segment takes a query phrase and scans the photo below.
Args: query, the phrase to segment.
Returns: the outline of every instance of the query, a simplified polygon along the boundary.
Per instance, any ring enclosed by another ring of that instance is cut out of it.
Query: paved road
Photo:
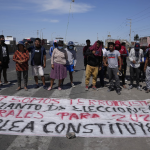
[[[76,139],[70,140],[66,138],[54,137],[37,137],[6,135],[0,135],[0,150],[150,150],[150,138],[81,138],[77,137]],[[34,82],[31,69],[31,67],[29,71],[29,87],[28,85],[29,91],[24,93],[24,89],[18,92],[14,90],[17,88],[16,79],[15,64],[12,60],[12,55],[11,60],[10,67],[8,71],[8,79],[13,83],[8,86],[3,86],[1,92],[0,90],[0,95],[8,95],[32,97],[53,97],[53,98],[57,97],[74,99],[77,98],[93,99],[110,100],[142,100],[150,98],[150,94],[145,94],[145,91],[140,92],[135,89],[131,91],[126,90],[122,89],[122,93],[119,97],[115,91],[107,94],[107,86],[103,89],[99,89],[97,92],[91,89],[86,93],[84,89],[85,77],[85,73],[83,64],[82,47],[79,46],[77,56],[78,60],[76,70],[74,74],[74,82],[77,88],[70,88],[69,77],[65,80],[65,86],[64,90],[60,91],[57,90],[57,81],[55,82],[54,89],[49,92],[43,89],[42,86],[38,89],[33,89],[34,85]],[[44,73],[50,73],[50,58],[47,53],[47,66]],[[49,86],[49,82],[46,82],[47,86]],[[144,87],[145,83],[140,84]],[[108,82],[106,79],[106,83]],[[99,80],[98,83],[99,85]]]

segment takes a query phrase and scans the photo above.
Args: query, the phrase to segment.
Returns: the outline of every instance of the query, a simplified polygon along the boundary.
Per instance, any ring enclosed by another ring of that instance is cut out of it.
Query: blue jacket
[[[53,45],[54,46],[50,47],[49,53],[51,57],[52,56],[53,50],[58,47],[58,44],[55,48],[54,42],[53,41]]]
[[[28,51],[31,52],[31,66],[34,66],[34,60],[35,50],[36,50],[35,46],[32,46],[28,48]],[[43,67],[43,60],[45,54],[46,56],[46,51],[44,47],[42,45],[41,48],[41,64]]]

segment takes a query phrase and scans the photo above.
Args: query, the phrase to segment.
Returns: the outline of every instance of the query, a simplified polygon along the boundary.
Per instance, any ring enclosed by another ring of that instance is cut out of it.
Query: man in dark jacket
[[[6,44],[5,45],[5,40],[4,35],[0,35],[0,84],[2,84],[1,78],[1,74],[3,70],[4,84],[2,85],[6,85],[10,83],[10,82],[7,81],[7,69],[10,67],[8,65],[10,61],[8,48]]]
[[[92,84],[93,84],[92,88],[95,90],[97,89],[96,86],[97,78],[99,69],[100,70],[101,70],[102,64],[102,43],[99,41],[98,41],[86,51],[87,60],[86,75],[85,86],[86,84],[85,90],[88,91],[89,85],[89,83],[91,75],[93,76],[93,79]]]
[[[41,77],[43,84],[43,88],[46,89],[47,89],[46,85],[45,84],[44,69],[46,66],[46,52],[45,48],[41,46],[41,39],[37,38],[35,40],[35,46],[30,47],[29,46],[28,51],[31,52],[31,60],[32,72],[36,83],[35,88],[35,89],[39,88],[38,81],[38,76],[42,76]],[[26,43],[26,47],[28,43],[26,41],[25,45]]]

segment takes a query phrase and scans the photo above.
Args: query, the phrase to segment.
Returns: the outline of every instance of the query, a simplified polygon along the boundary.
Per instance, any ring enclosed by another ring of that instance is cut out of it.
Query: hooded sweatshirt
[[[91,51],[95,51],[97,52],[93,55],[98,56],[102,56],[102,43],[99,48],[98,46],[97,48],[97,40],[94,45],[89,48]]]
[[[56,47],[54,44],[56,42],[53,42],[53,44],[52,48],[51,46],[49,52],[50,56],[52,56],[53,50],[59,46],[57,45]]]
[[[122,63],[121,65],[125,65],[123,63],[124,58],[127,57],[127,52],[125,47],[121,45],[120,41],[118,40],[115,42],[115,50],[118,50],[120,52],[120,56],[121,56],[121,63]],[[119,49],[117,48],[117,45],[119,46]],[[120,64],[119,65],[120,65]]]

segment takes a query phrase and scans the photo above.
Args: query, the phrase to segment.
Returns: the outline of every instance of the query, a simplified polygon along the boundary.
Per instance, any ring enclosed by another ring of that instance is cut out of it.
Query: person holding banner
[[[28,79],[28,68],[29,54],[28,50],[25,49],[25,46],[23,41],[19,41],[21,42],[18,42],[18,50],[16,51],[15,52],[13,56],[13,61],[16,62],[16,68],[17,76],[18,84],[18,88],[16,89],[17,91],[21,90],[21,75],[23,72],[24,83],[24,87],[25,91],[28,91],[27,87]]]
[[[120,82],[118,74],[118,58],[119,60],[119,71],[121,71],[121,60],[120,53],[119,51],[114,49],[115,48],[115,44],[112,42],[110,42],[109,45],[109,51],[108,51],[105,53],[103,59],[104,57],[103,62],[104,60],[104,66],[108,66],[108,73],[109,78],[110,86],[108,90],[108,92],[112,91],[114,90],[114,86],[113,79],[115,79],[117,89],[116,90],[117,94],[119,95],[121,94],[120,89]],[[108,59],[108,65],[106,63]]]
[[[67,70],[66,65],[68,58],[68,56],[66,50],[64,50],[63,45],[64,45],[63,41],[59,40],[60,41],[56,44],[58,44],[58,48],[55,48],[53,51],[51,59],[51,72],[50,76],[51,78],[50,88],[49,86],[48,91],[52,90],[53,84],[55,79],[58,79],[59,81],[58,86],[58,90],[61,90],[62,79],[63,81],[67,76]]]

